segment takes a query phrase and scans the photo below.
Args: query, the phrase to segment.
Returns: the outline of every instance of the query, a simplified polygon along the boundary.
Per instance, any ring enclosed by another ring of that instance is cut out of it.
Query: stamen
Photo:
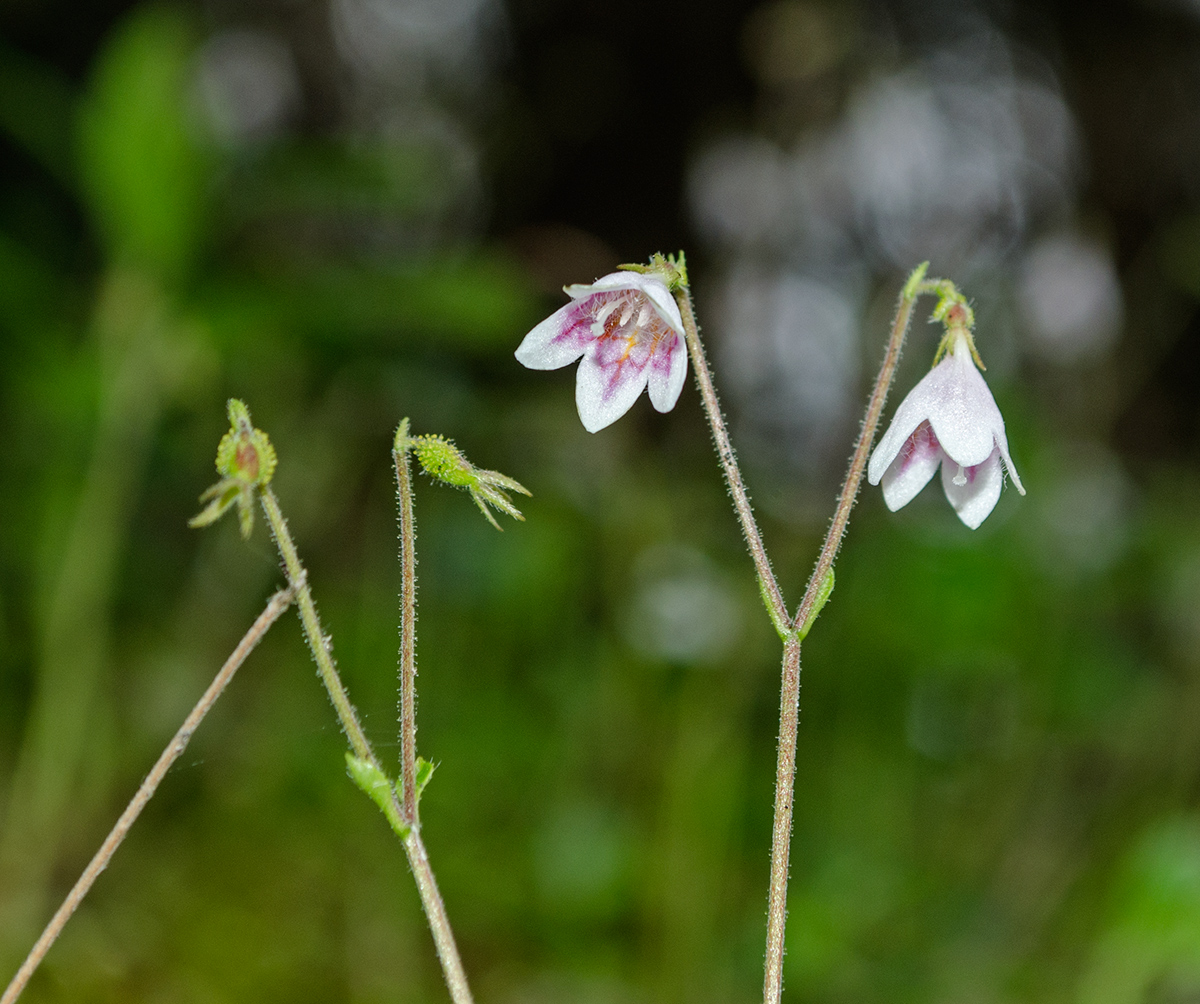
[[[952,479],[953,484],[959,487],[965,486],[967,483],[967,478],[964,472],[963,466],[959,463],[957,474]]]
[[[622,313],[618,324],[623,327],[627,324],[630,319],[637,304],[633,298],[630,298],[625,307]]]
[[[603,325],[608,318],[620,305],[621,301],[617,298],[604,304],[596,315],[596,321]]]
[[[651,313],[651,308],[649,304],[644,304],[639,312],[636,327],[640,329],[645,327],[650,319]]]

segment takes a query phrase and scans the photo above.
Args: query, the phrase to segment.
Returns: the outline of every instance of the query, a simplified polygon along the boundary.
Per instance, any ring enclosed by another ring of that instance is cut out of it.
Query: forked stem
[[[875,433],[897,365],[915,301],[922,292],[938,292],[945,299],[953,288],[940,280],[924,281],[926,262],[911,274],[902,291],[883,362],[870,398],[834,516],[802,600],[794,616],[789,615],[759,531],[720,409],[696,322],[686,278],[675,287],[675,296],[680,308],[689,353],[702,400],[731,496],[758,578],[765,606],[784,644],[781,679],[780,726],[777,763],[764,980],[764,1004],[779,1004],[782,988],[788,873],[794,802],[794,783],[799,715],[801,643],[832,588],[832,569],[859,489]]]
[[[273,491],[268,486],[261,489],[262,505],[282,557],[289,580],[295,591],[306,639],[317,663],[319,673],[333,703],[343,729],[355,755],[382,772],[382,768],[363,730],[333,661],[330,642],[323,631],[307,581],[307,576]],[[402,784],[406,794],[402,803],[392,789],[391,797],[395,811],[410,826],[402,841],[419,893],[453,1004],[474,1004],[447,913],[423,844],[416,815],[405,810],[409,792],[415,793],[415,778]]]
[[[809,626],[811,618],[828,594],[829,579],[861,482],[872,443],[900,357],[915,302],[920,293],[938,291],[937,282],[923,282],[927,262],[912,272],[902,291],[884,357],[867,408],[835,512],[820,553],[795,616],[789,622],[790,632],[784,648],[780,709],[780,723],[768,906],[768,921],[764,973],[764,1004],[778,1004],[782,991],[782,971],[785,943],[787,885],[794,802],[794,782],[799,713],[801,631]]]
[[[117,849],[171,767],[186,748],[193,734],[239,668],[269,629],[293,601],[294,591],[291,587],[276,593],[235,648],[167,746],[88,865],[40,936],[0,999],[0,1004],[13,1004],[20,996],[36,969],[98,877],[107,867]]]

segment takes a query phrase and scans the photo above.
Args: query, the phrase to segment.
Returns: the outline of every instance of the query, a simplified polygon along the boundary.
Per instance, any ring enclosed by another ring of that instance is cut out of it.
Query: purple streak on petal
[[[868,465],[868,480],[870,484],[877,485],[892,465],[906,443],[917,429],[929,416],[929,388],[942,366],[938,366],[922,379],[906,396],[898,407],[890,425],[873,452]]]
[[[527,334],[515,353],[517,360],[529,369],[550,370],[566,366],[580,357],[595,339],[590,300],[569,303],[541,322]]]
[[[921,423],[903,444],[893,461],[882,475],[882,488],[885,503],[891,511],[896,511],[910,502],[926,485],[936,472],[939,463],[943,462],[944,455],[928,421]]]
[[[955,480],[959,477],[959,465],[948,460],[942,464],[942,482],[946,497],[964,524],[972,529],[977,529],[994,508],[1000,496],[1003,479],[999,448],[994,448],[990,455],[980,464],[962,468],[961,476],[962,484],[956,484]]]
[[[659,336],[651,353],[648,383],[649,397],[655,409],[662,413],[670,411],[675,405],[680,395],[687,374],[687,351],[683,337],[672,331]]]
[[[591,432],[596,432],[610,424],[627,412],[647,384],[648,375],[649,349],[636,343],[629,344],[623,339],[604,338],[597,340],[581,361],[577,374],[576,397],[578,411],[584,427]]]
[[[660,317],[677,333],[683,335],[683,324],[678,305],[664,282],[658,276],[625,271],[618,271],[604,276],[589,285],[575,285],[566,287],[566,293],[576,299],[584,298],[594,293],[605,291],[638,291],[648,299]]]

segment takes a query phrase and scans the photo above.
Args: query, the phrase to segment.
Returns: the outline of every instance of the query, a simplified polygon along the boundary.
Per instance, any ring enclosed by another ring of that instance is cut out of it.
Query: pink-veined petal
[[[620,271],[603,276],[591,284],[577,284],[563,288],[574,299],[583,299],[595,292],[631,289],[644,293],[660,316],[673,330],[682,335],[683,331],[682,317],[675,299],[664,282],[658,276],[627,271]]]
[[[1004,433],[1003,419],[991,393],[971,356],[969,348],[963,343],[956,346],[928,376],[925,407],[935,434],[947,456],[964,467],[973,467],[986,461],[995,447],[995,437]]]
[[[926,486],[935,473],[944,456],[928,422],[922,422],[902,446],[900,450],[881,478],[884,500],[889,510],[896,511],[906,505]]]
[[[994,508],[1000,496],[1003,479],[999,448],[994,448],[990,455],[980,464],[964,469],[948,459],[944,461],[942,471],[942,483],[947,498],[963,523],[972,530],[978,528]],[[960,485],[955,480],[962,480]]]
[[[660,340],[650,358],[648,381],[648,390],[651,403],[658,412],[665,413],[673,409],[679,397],[686,378],[687,368],[687,351],[683,336],[671,331]]]
[[[937,371],[936,367],[920,381],[904,399],[897,409],[891,423],[870,457],[868,465],[868,480],[870,484],[877,485],[896,459],[913,433],[929,417],[926,385]]]
[[[581,361],[577,372],[576,399],[578,412],[584,428],[593,433],[606,427],[627,412],[647,385],[649,356],[649,350],[635,351],[616,357],[601,341]]]
[[[552,370],[568,365],[580,357],[595,339],[591,317],[583,304],[573,302],[564,306],[534,327],[525,337],[515,352],[516,359],[527,368],[539,370]]]

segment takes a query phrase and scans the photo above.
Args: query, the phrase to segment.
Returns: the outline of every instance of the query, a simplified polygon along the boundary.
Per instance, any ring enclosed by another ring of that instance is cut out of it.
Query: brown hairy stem
[[[919,267],[908,280],[900,298],[883,361],[872,392],[831,524],[802,600],[794,617],[789,620],[790,633],[785,643],[782,675],[779,734],[764,979],[764,1004],[778,1004],[782,991],[782,967],[784,952],[788,871],[794,800],[794,782],[799,714],[800,668],[800,641],[798,632],[809,623],[844,536],[867,463],[870,449],[900,356],[916,298],[933,284],[921,282],[925,266]]]
[[[416,792],[415,653],[415,632],[416,622],[415,531],[410,466],[407,446],[401,443],[407,439],[408,420],[404,419],[398,429],[393,457],[396,472],[400,530],[401,587],[400,660],[400,723],[401,773],[404,816],[415,828],[419,826]]]
[[[883,361],[871,395],[831,525],[795,616],[789,615],[759,531],[720,409],[685,280],[674,290],[683,321],[685,337],[701,397],[736,512],[757,574],[765,605],[784,644],[781,679],[780,718],[764,976],[764,1004],[778,1004],[781,996],[789,857],[794,803],[794,785],[798,728],[802,639],[832,588],[832,570],[865,470],[870,449],[895,371],[916,298],[923,292],[942,292],[938,280],[924,281],[926,264],[913,271],[902,292]]]
[[[115,852],[171,767],[186,748],[193,734],[239,668],[269,629],[293,601],[295,589],[289,588],[276,593],[233,651],[169,743],[88,865],[44,930],[0,999],[0,1004],[13,1004],[23,991],[32,975],[96,880],[107,867]]]

